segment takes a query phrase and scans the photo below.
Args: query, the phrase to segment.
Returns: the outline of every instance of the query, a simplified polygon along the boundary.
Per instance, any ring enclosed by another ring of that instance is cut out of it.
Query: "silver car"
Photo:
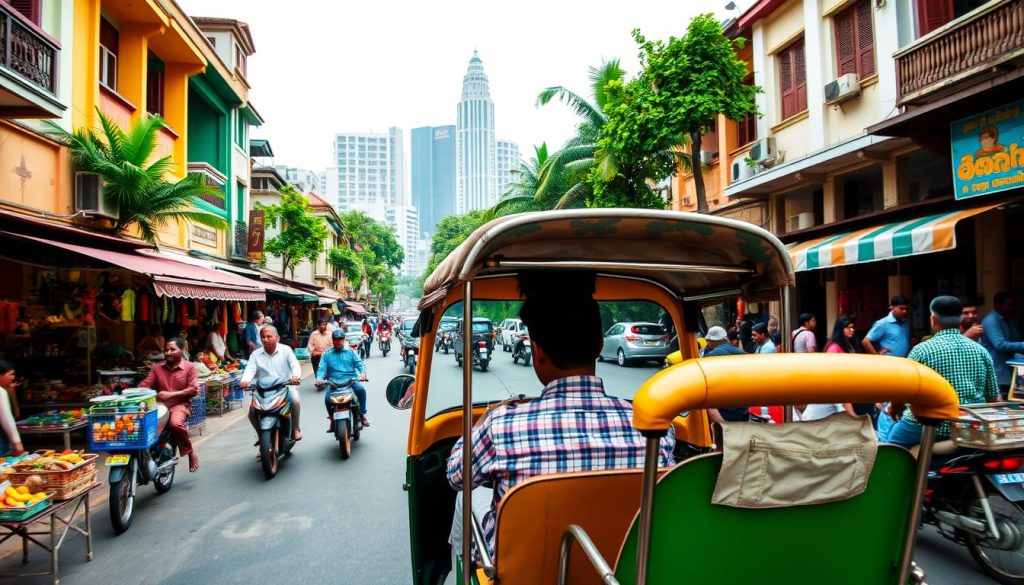
[[[604,345],[598,360],[614,360],[621,366],[626,366],[633,362],[640,362],[650,360],[662,361],[670,353],[669,342],[669,337],[664,327],[656,323],[644,322],[625,322],[615,324],[604,334]]]

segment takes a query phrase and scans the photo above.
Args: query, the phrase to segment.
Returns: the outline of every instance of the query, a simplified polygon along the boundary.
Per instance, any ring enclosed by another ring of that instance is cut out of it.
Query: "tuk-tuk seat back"
[[[697,456],[671,469],[656,484],[648,579],[648,585],[677,584],[684,575],[687,583],[758,583],[763,585],[826,582],[832,585],[895,585],[913,501],[915,460],[904,448],[881,444],[865,491],[859,495],[845,500],[805,506],[750,509],[711,504],[722,461],[721,453]],[[634,522],[618,556],[616,577],[622,585],[635,583],[638,523]],[[572,567],[573,583],[579,573]]]
[[[503,584],[556,585],[560,542],[566,525],[577,524],[585,528],[605,558],[614,558],[640,505],[642,469],[628,469],[545,475],[535,477],[518,484],[506,493],[498,508],[495,565],[497,569],[497,581]],[[600,584],[601,580],[596,576],[583,555],[575,555],[573,559],[573,584]]]

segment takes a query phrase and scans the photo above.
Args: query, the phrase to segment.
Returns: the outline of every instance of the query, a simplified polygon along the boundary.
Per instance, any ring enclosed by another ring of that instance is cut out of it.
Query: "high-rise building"
[[[489,83],[478,54],[475,50],[464,79],[461,99],[458,105],[456,131],[458,196],[457,201],[457,213],[491,207],[497,199],[496,141],[494,127],[494,105],[489,94]]]
[[[446,126],[413,128],[411,136],[411,195],[412,203],[419,213],[419,229],[421,235],[433,234],[436,224],[443,218],[456,213],[456,128],[453,124]]]
[[[518,180],[518,177],[512,172],[518,170],[522,162],[518,145],[514,142],[503,140],[497,140],[496,144],[497,196],[499,199],[505,195],[508,189],[510,184]]]
[[[301,193],[320,193],[321,187],[319,176],[315,173],[309,170],[297,167],[291,167],[283,165],[275,165],[274,167],[285,179],[289,184]]]
[[[419,263],[419,258],[416,252],[420,238],[420,232],[418,211],[415,207],[405,205],[387,207],[384,211],[384,223],[395,230],[397,240],[405,252],[405,257],[402,268],[402,274],[408,276],[417,276],[422,273],[424,266]]]
[[[336,200],[338,209],[342,212],[356,209],[365,211],[381,220],[383,208],[407,204],[404,186],[404,150],[402,129],[393,127],[385,134],[350,133],[336,135],[334,147],[334,166],[328,170],[326,180],[327,186],[334,186],[334,192],[323,192],[327,198]],[[380,212],[370,212],[376,209]]]

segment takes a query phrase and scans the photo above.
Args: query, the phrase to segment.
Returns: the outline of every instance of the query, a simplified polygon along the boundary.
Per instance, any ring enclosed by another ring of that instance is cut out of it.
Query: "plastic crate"
[[[189,430],[199,430],[201,435],[205,427],[207,415],[206,412],[206,399],[204,394],[200,394],[192,399],[191,404],[191,409],[189,418],[187,419],[187,423]]]
[[[49,493],[45,498],[34,504],[26,508],[5,508],[0,511],[0,522],[20,522],[30,518],[41,512],[50,506],[53,494]]]
[[[240,378],[233,378],[231,382],[229,396],[229,401],[241,402],[244,398],[244,391],[241,387],[240,382]]]
[[[989,404],[961,405],[961,418],[951,421],[951,438],[957,446],[986,450],[997,450],[1018,449],[1024,447],[1024,409],[1020,403],[993,403]]]
[[[96,450],[133,449],[147,448],[155,443],[157,439],[158,416],[156,410],[149,410],[133,405],[122,405],[115,407],[91,407],[89,414],[90,425],[89,430],[90,448]],[[118,422],[122,423],[119,429]]]

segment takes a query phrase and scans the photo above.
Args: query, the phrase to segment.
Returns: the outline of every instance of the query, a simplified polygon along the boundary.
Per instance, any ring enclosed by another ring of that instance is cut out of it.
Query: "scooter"
[[[277,377],[268,376],[258,379],[253,387],[250,411],[254,414],[257,434],[261,466],[266,479],[271,479],[276,476],[280,458],[289,455],[296,442],[293,438],[292,407],[287,381]]]
[[[518,363],[518,360],[522,359],[524,366],[529,366],[532,358],[532,350],[531,341],[528,335],[524,334],[521,334],[513,346],[512,351],[513,355],[512,358],[514,363]]]
[[[418,345],[413,345],[404,341],[403,341],[401,349],[401,355],[403,363],[403,366],[407,368],[410,374],[415,374],[416,364]]]
[[[482,372],[486,372],[491,358],[489,350],[486,341],[475,341],[472,348],[471,365],[475,365],[479,367]],[[462,357],[456,352],[456,362],[461,368],[463,361]]]
[[[1024,516],[1024,449],[1011,449],[1003,451],[969,451],[965,454],[950,456],[933,456],[933,463],[924,497],[923,522],[936,526],[945,538],[965,546],[983,571],[1001,583],[1018,585],[1024,583]]]
[[[354,378],[343,382],[324,380],[323,385],[328,388],[329,396],[327,403],[328,414],[331,420],[335,436],[339,443],[342,460],[350,458],[352,448],[352,442],[360,439],[363,417],[358,399],[354,391],[354,386],[359,380]]]
[[[390,330],[386,331],[382,331],[378,334],[379,344],[379,349],[381,350],[383,357],[387,356],[391,349],[391,336],[392,334]]]
[[[450,331],[443,331],[438,334],[435,343],[435,351],[442,350],[447,355],[452,348],[452,335]]]
[[[158,494],[164,494],[172,488],[178,456],[176,442],[167,424],[169,417],[169,411],[166,406],[158,403],[156,412],[157,440],[151,445],[140,449],[120,451],[112,448],[105,460],[105,465],[111,468],[109,472],[109,508],[111,523],[115,533],[122,534],[128,530],[133,520],[137,487],[152,482]],[[143,420],[146,416],[146,411],[137,407],[118,407],[116,416],[123,417],[127,416],[144,424]]]

